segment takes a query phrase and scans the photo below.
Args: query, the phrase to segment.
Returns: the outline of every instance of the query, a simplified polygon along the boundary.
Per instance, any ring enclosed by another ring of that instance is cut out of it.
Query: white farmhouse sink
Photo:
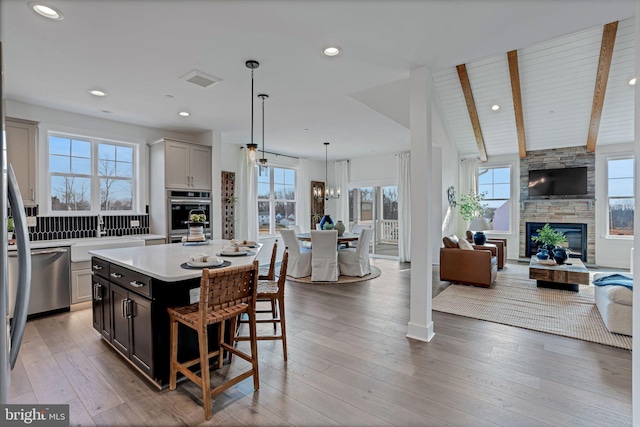
[[[102,238],[98,239],[91,239],[78,242],[71,246],[71,262],[78,262],[89,261],[91,258],[90,251],[106,249],[132,247],[141,246],[145,246],[145,241],[140,239],[131,239],[121,238],[115,239]]]

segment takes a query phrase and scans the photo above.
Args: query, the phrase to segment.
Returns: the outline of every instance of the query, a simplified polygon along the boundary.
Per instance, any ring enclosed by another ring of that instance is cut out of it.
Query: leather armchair
[[[464,250],[457,247],[458,238],[454,235],[443,238],[445,247],[440,249],[440,280],[483,287],[490,287],[495,280],[497,275],[497,259],[488,248],[486,249],[482,246],[477,250]]]
[[[507,238],[486,238],[486,244],[495,245],[497,248],[497,253],[496,253],[498,264],[498,269],[502,269],[506,266],[507,260]],[[467,229],[466,233],[466,237],[469,242],[473,243],[473,232]],[[476,246],[473,247],[476,248]]]

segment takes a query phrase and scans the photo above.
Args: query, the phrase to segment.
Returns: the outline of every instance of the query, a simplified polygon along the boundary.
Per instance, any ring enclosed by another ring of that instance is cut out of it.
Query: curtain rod
[[[280,156],[287,157],[295,159],[300,159],[299,157],[283,154],[267,151],[265,149],[264,153],[269,154],[275,155],[276,156]],[[264,151],[260,150],[256,150],[257,153],[261,153]],[[242,147],[241,145],[240,149],[244,149],[247,147]]]

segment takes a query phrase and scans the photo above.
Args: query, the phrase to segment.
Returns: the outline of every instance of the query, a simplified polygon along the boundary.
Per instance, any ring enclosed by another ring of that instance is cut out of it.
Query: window
[[[134,207],[135,169],[135,150],[133,145],[108,142],[95,139],[56,134],[49,134],[48,160],[51,202],[50,208],[52,212],[60,212],[79,211],[88,212],[111,211],[132,211]]]
[[[260,172],[258,176],[258,206],[259,230],[261,234],[275,234],[276,229],[286,227],[290,225],[296,224],[296,171],[292,169],[268,166],[259,168]]]
[[[607,186],[608,208],[608,235],[613,236],[613,235],[632,236],[634,225],[634,157],[627,158],[607,159],[607,171],[608,179]]]
[[[493,231],[498,231],[509,232],[511,220],[511,204],[510,200],[511,196],[511,167],[478,168],[478,194],[484,194],[483,203],[487,205],[485,216],[491,223]]]

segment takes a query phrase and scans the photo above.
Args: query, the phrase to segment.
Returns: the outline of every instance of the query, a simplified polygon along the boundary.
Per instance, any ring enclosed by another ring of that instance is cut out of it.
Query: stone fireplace
[[[567,240],[566,246],[570,251],[570,256],[579,258],[583,261],[587,262],[587,251],[588,247],[587,238],[587,224],[573,223],[548,223],[553,229],[562,232],[566,236]],[[526,223],[526,232],[525,241],[529,242],[525,254],[527,258],[537,253],[538,249],[542,244],[531,240],[530,238],[538,235],[537,231],[543,227],[546,223],[532,222]]]
[[[569,225],[574,226],[570,231],[571,235],[570,245],[576,245],[575,226],[580,226],[580,246],[586,241],[586,247],[579,247],[580,258],[588,263],[595,263],[595,155],[586,151],[586,147],[568,147],[556,149],[533,151],[527,151],[527,157],[520,160],[520,252],[519,256],[529,258],[534,250],[537,251],[537,244],[532,245],[530,239],[532,230],[527,230],[527,224],[538,224],[533,232],[549,222],[552,227],[556,225],[566,234],[564,228]],[[580,167],[587,166],[587,194],[576,196],[530,196],[528,189],[529,169],[545,169],[571,167]],[[574,256],[579,252],[576,246],[576,252],[570,248]]]

